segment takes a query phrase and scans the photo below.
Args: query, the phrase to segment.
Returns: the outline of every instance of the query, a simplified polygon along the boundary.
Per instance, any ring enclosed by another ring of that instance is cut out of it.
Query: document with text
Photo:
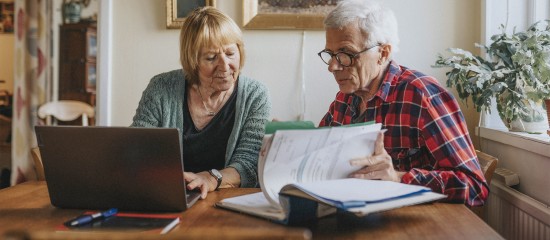
[[[392,208],[430,201],[444,197],[444,195],[432,193],[429,189],[424,187],[384,181],[352,179],[348,178],[350,174],[360,169],[360,167],[351,165],[349,160],[373,155],[376,138],[381,131],[381,124],[362,124],[342,127],[334,127],[298,130],[280,130],[264,137],[258,164],[258,172],[260,185],[262,192],[225,199],[217,203],[217,206],[286,223],[293,209],[303,209],[305,205],[315,204],[314,218],[334,213],[337,208],[352,212],[358,215],[365,215],[371,212],[387,210]],[[396,201],[399,197],[424,196],[420,198],[406,198],[412,201]],[[292,204],[302,206],[299,208],[293,208]],[[306,213],[299,213],[300,216],[311,215]]]

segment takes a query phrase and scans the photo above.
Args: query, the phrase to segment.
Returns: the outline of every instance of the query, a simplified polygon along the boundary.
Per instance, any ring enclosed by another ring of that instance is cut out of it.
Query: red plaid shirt
[[[387,129],[384,140],[384,147],[393,159],[394,169],[407,172],[401,179],[402,183],[421,185],[429,187],[435,192],[446,194],[448,202],[460,202],[472,206],[482,205],[488,196],[489,190],[481,169],[462,114],[455,98],[441,86],[435,78],[426,75],[399,65],[392,61],[378,92],[367,104],[366,114],[360,115],[358,107],[362,99],[353,94],[337,93],[335,101],[331,104],[328,112],[321,121],[319,126],[337,126],[351,124],[353,118],[355,122],[374,121],[381,124]]]

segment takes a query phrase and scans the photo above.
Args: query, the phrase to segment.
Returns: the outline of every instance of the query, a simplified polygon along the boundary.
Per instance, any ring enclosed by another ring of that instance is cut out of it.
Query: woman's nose
[[[221,70],[228,71],[230,68],[230,59],[225,55],[223,55],[223,56],[219,58],[218,64],[219,70]]]

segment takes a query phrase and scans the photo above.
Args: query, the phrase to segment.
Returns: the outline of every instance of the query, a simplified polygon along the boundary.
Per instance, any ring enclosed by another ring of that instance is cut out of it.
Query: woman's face
[[[217,91],[224,91],[230,89],[236,81],[238,77],[240,66],[240,53],[237,44],[228,44],[230,45],[225,45],[219,48],[215,47],[205,47],[200,50],[199,59],[199,66],[198,73],[200,84],[204,87],[209,87],[213,88]]]

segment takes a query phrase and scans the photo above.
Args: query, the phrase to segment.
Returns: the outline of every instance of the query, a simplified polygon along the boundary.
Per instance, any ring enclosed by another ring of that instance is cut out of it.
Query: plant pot
[[[526,116],[520,116],[515,120],[511,121],[507,126],[510,131],[520,132],[537,133],[546,133],[549,128],[549,121],[548,114],[542,101],[538,101],[532,109],[529,104],[525,104],[528,108]]]

